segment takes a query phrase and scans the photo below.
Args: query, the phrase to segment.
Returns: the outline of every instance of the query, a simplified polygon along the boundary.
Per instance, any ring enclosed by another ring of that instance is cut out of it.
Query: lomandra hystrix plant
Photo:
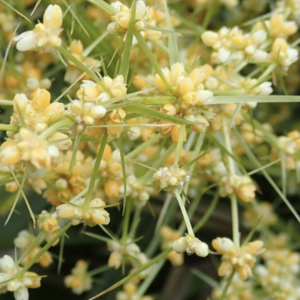
[[[82,299],[95,299],[107,294],[107,299],[128,300],[178,299],[251,300],[300,300],[299,277],[300,273],[298,197],[300,176],[300,130],[293,110],[298,108],[300,75],[298,57],[300,0],[261,1],[251,0],[196,0],[182,1],[150,0],[146,1],[62,0],[1,0],[0,11],[1,70],[0,75],[1,136],[0,157],[0,211],[3,221],[1,232],[0,289],[1,298],[12,292],[16,300],[29,300],[28,289],[43,288],[45,274],[58,280]],[[181,275],[180,284],[174,284],[173,280],[156,280],[163,274],[173,276],[176,267]],[[52,265],[57,265],[59,274],[51,274]],[[91,256],[90,249],[97,250],[96,259]],[[75,252],[69,247],[76,244]],[[196,267],[191,271],[190,262]],[[13,238],[9,232],[17,232]]]

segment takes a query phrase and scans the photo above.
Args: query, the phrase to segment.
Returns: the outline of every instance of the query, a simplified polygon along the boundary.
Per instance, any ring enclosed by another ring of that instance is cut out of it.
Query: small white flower
[[[174,165],[170,167],[169,168],[165,167],[160,168],[153,176],[154,180],[159,182],[160,184],[160,188],[165,190],[170,193],[173,194],[176,189],[180,192],[181,192],[185,183],[189,180],[189,176],[187,175],[185,170],[181,169],[176,165]]]
[[[31,50],[43,52],[48,52],[52,51],[52,49],[60,46],[62,42],[59,36],[62,30],[61,28],[62,24],[62,12],[61,8],[57,5],[49,5],[46,10],[44,14],[43,23],[37,24],[33,30],[25,32],[14,38],[17,43],[16,46],[19,51],[27,51]]]
[[[182,253],[185,252],[189,255],[195,254],[200,257],[205,257],[209,254],[209,249],[207,244],[201,241],[193,235],[187,234],[186,237],[182,237],[172,243],[172,249],[178,253]]]
[[[222,63],[224,63],[228,62],[229,58],[230,58],[231,52],[228,50],[224,48],[221,48],[218,52],[217,56],[218,60]]]
[[[36,288],[40,286],[40,279],[36,273],[29,272],[25,272],[24,276],[18,276],[18,272],[22,270],[22,268],[15,264],[14,260],[10,256],[6,255],[0,259],[0,293],[4,293],[8,291],[14,293],[15,300],[28,300],[29,298],[28,288]]]

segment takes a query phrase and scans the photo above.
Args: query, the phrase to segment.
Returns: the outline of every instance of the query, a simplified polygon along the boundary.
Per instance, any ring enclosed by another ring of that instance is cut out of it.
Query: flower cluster
[[[20,51],[27,51],[32,50],[42,52],[47,52],[51,51],[55,48],[61,46],[62,42],[61,38],[59,36],[62,30],[63,13],[59,5],[49,5],[44,14],[43,19],[43,23],[38,23],[32,31],[27,31],[16,37],[15,40],[17,43],[17,49]]]
[[[262,256],[266,264],[261,264],[256,267],[255,271],[258,277],[258,281],[270,296],[276,299],[300,299],[300,290],[298,286],[299,282],[298,277],[297,279],[300,270],[299,265],[300,257],[298,253],[294,252],[287,248],[278,246],[280,247],[274,248],[269,248]]]
[[[214,116],[209,113],[204,105],[213,101],[213,93],[205,88],[205,82],[209,76],[210,69],[205,67],[197,68],[188,74],[185,70],[183,63],[177,63],[171,66],[171,69],[165,68],[162,71],[164,78],[160,74],[156,74],[151,80],[154,86],[158,88],[158,91],[162,94],[168,95],[171,93],[177,97],[176,103],[171,103],[163,105],[160,109],[160,111],[168,115],[182,117],[192,123],[195,123],[192,128],[201,132],[205,130],[209,124],[208,120],[211,120]],[[175,130],[171,126],[164,128],[165,133]],[[176,141],[173,137],[174,133],[173,133],[172,138]]]
[[[108,242],[108,248],[111,253],[111,254],[108,261],[108,265],[113,268],[118,269],[122,264],[126,264],[128,263],[134,267],[138,267],[141,265],[145,264],[147,262],[147,258],[145,254],[141,252],[140,248],[134,243],[130,240],[122,241],[119,242],[113,240]],[[140,275],[141,276],[146,273],[145,272]]]
[[[66,113],[69,116],[77,123],[77,126],[80,131],[84,131],[86,126],[91,125],[97,125],[100,127],[96,129],[90,133],[93,135],[97,135],[106,130],[111,138],[118,138],[121,134],[123,130],[122,126],[117,126],[122,124],[124,119],[126,116],[126,112],[121,108],[112,109],[108,114],[103,104],[110,99],[121,98],[120,102],[126,94],[127,90],[123,76],[120,75],[113,79],[107,76],[104,77],[101,81],[101,85],[89,80],[84,80],[77,93],[78,100],[74,100],[68,105],[68,109]],[[101,125],[112,125],[106,128],[101,128]]]
[[[189,180],[189,176],[187,175],[185,170],[178,167],[180,166],[177,165],[173,165],[170,167],[165,167],[161,168],[153,175],[154,181],[158,181],[160,185],[160,189],[162,189],[170,193],[170,194],[174,194],[175,190],[181,192],[183,188],[185,183]]]
[[[161,15],[160,11],[156,11],[151,7],[147,6],[143,0],[138,0],[136,3],[136,9],[134,13],[135,19],[134,30],[141,32],[145,39],[151,41],[155,41],[159,40],[162,34],[159,29],[155,29],[160,21],[161,19]],[[127,7],[127,6],[119,1],[117,1],[110,4],[114,11],[114,13],[111,18],[112,22],[108,25],[107,29],[110,34],[125,34],[129,28],[130,20],[132,12],[132,8]]]
[[[56,213],[50,213],[44,210],[39,214],[37,222],[38,228],[46,234],[45,239],[48,242],[52,240],[58,232],[59,232],[60,228],[58,220],[57,215]],[[58,240],[52,245],[54,246],[60,241]]]
[[[220,195],[223,197],[230,196],[234,194],[239,197],[242,201],[247,202],[251,202],[255,197],[256,186],[255,185],[248,176],[244,175],[243,176],[237,175],[229,174],[222,177],[220,183]]]
[[[72,274],[65,277],[65,284],[67,288],[71,288],[73,292],[74,293],[78,295],[90,290],[92,286],[92,280],[91,276],[87,273],[88,268],[88,264],[84,261],[82,260],[78,260],[80,261],[77,261],[75,266],[72,270],[71,273]]]
[[[182,237],[172,243],[172,249],[178,253],[182,253],[186,252],[189,255],[195,254],[200,257],[206,257],[209,253],[209,249],[207,244],[201,241],[197,238],[190,234],[188,234],[184,237]]]
[[[65,237],[74,244],[74,256],[91,237],[104,244],[88,252],[89,258],[76,258],[77,263],[65,279],[65,286],[79,295],[91,290],[93,284],[107,280],[109,271],[116,277],[122,272],[125,278],[91,298],[96,298],[118,286],[124,288],[115,294],[116,300],[152,300],[153,282],[159,272],[168,277],[169,267],[183,266],[185,252],[202,268],[201,260],[209,255],[220,255],[212,262],[219,265],[220,285],[208,278],[209,274],[194,273],[214,286],[213,298],[256,300],[300,300],[299,283],[299,261],[297,228],[282,205],[286,205],[299,222],[300,218],[296,204],[299,191],[300,157],[300,132],[293,125],[297,120],[296,103],[300,80],[298,61],[300,0],[281,0],[271,4],[266,0],[193,0],[168,2],[163,0],[103,1],[50,1],[14,1],[14,7],[6,1],[0,4],[1,69],[0,74],[0,217],[19,226],[17,236],[7,238],[15,241],[15,261],[7,255],[0,259],[0,293],[13,292],[16,300],[28,300],[28,289],[39,287],[41,277],[29,271],[32,266],[53,267],[56,263],[54,249],[58,250],[58,270],[74,263],[73,256],[68,255],[71,243],[65,243]],[[232,239],[216,237],[232,231]],[[210,251],[206,241],[211,241],[215,252]],[[202,293],[196,286],[190,292]],[[167,259],[173,266],[163,267]]]
[[[88,226],[92,227],[96,225],[106,225],[110,222],[109,213],[104,209],[105,205],[104,201],[99,198],[92,199],[89,203],[85,203],[85,198],[81,198],[77,199],[75,198],[66,204],[62,204],[56,207],[58,216],[63,219],[67,219],[71,221],[73,225],[77,225],[81,223],[85,224]]]
[[[232,272],[236,271],[241,279],[244,280],[252,276],[252,270],[254,266],[255,262],[257,256],[264,252],[263,242],[258,240],[247,244],[240,247],[238,247],[228,238],[218,238],[213,240],[212,244],[214,248],[218,254],[222,255],[222,262],[218,270],[219,276],[224,276],[228,277]]]
[[[6,255],[0,259],[0,294],[5,293],[8,291],[14,293],[15,300],[28,300],[29,296],[28,289],[31,288],[36,288],[40,287],[40,277],[36,273],[32,272],[26,272],[20,276],[18,272],[22,271],[22,268],[18,266],[10,256]]]
[[[76,158],[73,166],[70,168],[71,163],[73,154],[72,151],[69,151],[64,154],[62,162],[50,167],[49,173],[54,175],[49,178],[47,187],[42,195],[54,206],[60,205],[62,201],[68,201],[75,197],[87,187],[92,173],[93,163],[93,159],[90,157],[85,157],[83,153],[79,149],[76,153]]]
[[[284,161],[286,170],[295,170],[297,166],[298,162],[298,158],[295,158],[295,154],[300,150],[300,132],[296,130],[293,131],[288,133],[287,136],[282,136],[278,137],[278,143],[277,147],[273,147],[273,148],[270,155],[270,159],[273,161],[277,159],[281,156]]]
[[[292,35],[297,31],[297,26],[295,22],[285,20],[285,16],[281,14],[273,14],[270,19],[264,22],[258,22],[254,24],[250,33],[244,33],[238,26],[231,28],[223,27],[217,32],[211,31],[207,31],[202,34],[202,39],[205,45],[213,48],[212,61],[219,64],[234,64],[243,63],[244,60],[254,63],[274,63],[284,70],[288,69],[290,65],[294,63],[298,58],[298,51],[288,44],[287,38]]]

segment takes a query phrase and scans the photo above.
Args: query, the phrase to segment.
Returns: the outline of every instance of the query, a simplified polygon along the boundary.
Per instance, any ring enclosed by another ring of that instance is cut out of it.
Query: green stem
[[[192,160],[195,160],[200,153],[205,135],[205,133],[200,133],[200,134],[196,143],[196,145],[194,151]],[[197,161],[194,161],[190,166],[187,173],[190,177],[191,178]],[[188,192],[188,190],[191,180],[190,180],[188,181],[187,181],[184,187],[184,191],[186,195]]]
[[[127,82],[128,75],[129,71],[130,57],[132,46],[135,22],[137,0],[133,0],[132,5],[130,9],[131,10],[130,15],[129,26],[127,30],[125,44],[124,42],[124,47],[123,52],[121,56],[119,74],[123,76],[125,82]]]
[[[156,235],[159,234],[159,231],[161,228],[163,221],[168,210],[172,200],[172,196],[171,194],[167,194],[166,201],[165,199],[164,204],[160,212],[160,214],[158,220],[156,224],[155,231],[154,231]]]
[[[64,127],[67,127],[74,123],[73,120],[72,120],[68,118],[65,118],[55,123],[39,135],[40,138],[44,138],[45,139],[52,135],[52,134],[56,132],[60,129]]]
[[[258,85],[265,81],[273,71],[276,67],[276,64],[274,63],[270,65],[257,80],[257,81],[256,85],[251,88],[250,90],[254,88]]]
[[[147,44],[141,34],[142,33],[136,32],[134,34],[140,46],[143,50],[150,61],[152,65],[168,89],[171,93],[172,95],[172,89],[161,68],[150,49],[148,48]]]
[[[227,90],[209,90],[215,95],[243,95],[247,94],[247,91],[244,89],[229,89]]]
[[[227,104],[234,103],[236,104],[241,103],[245,104],[249,102],[252,103],[299,103],[300,101],[300,97],[298,96],[284,95],[271,95],[267,96],[263,95],[245,95],[237,96],[231,95],[233,96],[215,96],[212,102],[211,102],[205,105],[210,105]]]
[[[183,216],[188,232],[190,235],[194,236],[194,232],[188,215],[185,207],[182,200],[178,190],[176,188],[175,193],[175,195],[177,200]]]
[[[98,172],[99,168],[103,155],[107,141],[108,137],[107,133],[105,133],[102,139],[100,148],[98,153],[97,156],[94,167],[90,182],[89,184],[87,193],[85,199],[84,206],[87,208],[91,199],[96,180],[98,176]]]
[[[233,238],[234,244],[238,247],[240,246],[239,229],[239,220],[238,209],[237,198],[235,193],[233,193],[230,198],[231,200],[231,204],[232,222]],[[228,127],[226,121],[226,120],[223,116],[223,132],[227,151],[231,154],[233,154],[231,144],[230,136],[230,132],[228,132]],[[234,161],[231,156],[228,156],[229,166],[229,171],[231,175],[235,175],[235,165]]]
[[[176,98],[172,96],[152,96],[150,97],[144,97],[144,98],[141,103],[141,104],[150,105],[159,105],[172,103],[176,102]]]
[[[180,125],[179,135],[179,139],[177,145],[175,155],[174,165],[178,165],[178,164],[180,157],[181,151],[183,146],[185,133],[186,128],[185,125]]]
[[[281,156],[280,154],[281,160],[281,171],[282,187],[282,192],[285,197],[286,197],[287,193],[287,178],[286,161],[286,156],[284,151],[281,151]]]
[[[197,209],[202,198],[203,194],[200,194],[196,200],[195,198],[189,207],[189,208],[187,212],[188,214],[189,220],[191,220]],[[183,235],[186,229],[186,225],[185,222],[182,222],[178,230],[181,235]]]
[[[155,231],[151,240],[145,251],[145,254],[149,257],[150,257],[155,254],[157,250],[161,243],[161,238],[158,230],[156,233]],[[175,201],[171,201],[171,202],[164,216],[159,229],[165,224],[168,224],[173,218],[177,208],[177,204]]]
[[[234,244],[238,247],[240,246],[239,229],[239,220],[238,209],[237,198],[235,194],[232,194],[230,198],[231,200],[231,209],[232,219],[232,223],[233,229],[232,227],[233,233],[233,238]]]
[[[107,266],[109,265],[105,265],[103,266],[102,266],[98,268],[92,270],[88,272],[88,275],[92,277],[96,275],[98,275],[110,269],[112,267]]]
[[[122,228],[122,242],[125,243],[126,243],[127,238],[128,234],[128,232],[130,217],[132,204],[132,200],[133,199],[129,198],[125,213],[124,222]]]
[[[0,130],[3,131],[9,131],[18,132],[19,130],[19,126],[15,125],[7,124],[0,124]]]
[[[216,206],[218,202],[220,197],[218,193],[216,193],[213,200],[203,216],[197,223],[194,227],[194,231],[196,232],[202,228],[207,222],[211,216],[214,211]]]
[[[151,268],[151,272],[143,282],[140,286],[137,292],[137,295],[141,297],[143,296],[153,281],[156,277],[156,276],[163,266],[165,262],[165,259],[164,259],[160,261],[157,264]]]
[[[110,13],[113,14],[117,14],[118,12],[117,10],[107,3],[105,1],[101,0],[89,0],[87,1],[91,3],[92,4],[93,4],[101,9],[105,10],[105,11]]]
[[[235,273],[234,270],[228,278],[225,286],[223,290],[222,294],[220,298],[220,300],[222,300],[226,299],[226,296],[230,286]]]
[[[212,16],[213,16],[215,11],[218,6],[216,2],[214,1],[209,1],[209,6],[204,19],[201,25],[203,29],[206,29],[208,27],[209,23],[211,20]]]
[[[3,106],[13,106],[14,104],[15,103],[11,100],[6,100],[0,99],[0,105]]]
[[[134,212],[134,214],[131,226],[129,235],[132,240],[136,239],[135,238],[136,230],[140,220],[141,210],[141,208],[136,208]]]

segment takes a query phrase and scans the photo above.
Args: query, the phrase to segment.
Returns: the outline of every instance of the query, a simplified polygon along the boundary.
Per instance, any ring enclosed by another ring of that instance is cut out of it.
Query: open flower
[[[60,46],[62,42],[59,36],[62,30],[61,28],[62,24],[63,17],[61,8],[57,5],[49,5],[44,13],[43,22],[36,25],[32,31],[27,31],[21,34],[14,39],[17,43],[16,47],[20,51],[25,51],[32,50],[42,52],[49,52],[56,48]]]
[[[22,270],[22,268],[18,266],[10,256],[6,255],[0,259],[0,293],[4,293],[8,291],[14,293],[15,300],[28,300],[29,298],[28,288],[36,288],[40,287],[40,279],[36,273],[30,272],[25,272],[22,276],[18,276],[18,272]]]
[[[214,240],[213,239],[212,244],[217,253],[222,255],[222,262],[218,270],[219,276],[228,276],[234,271],[238,272],[241,279],[245,280],[252,276],[252,270],[255,264],[256,256],[257,256],[264,252],[263,242],[258,240],[247,244],[240,247],[234,245],[233,241],[228,238],[218,238]]]
[[[46,236],[46,241],[48,242],[53,238],[54,238],[60,228],[59,223],[58,225],[57,214],[55,213],[48,213],[48,212],[44,210],[39,214],[37,222],[39,229],[45,232]],[[53,246],[55,246],[59,241],[59,239],[58,238]]]
[[[160,188],[172,194],[173,194],[176,189],[180,192],[181,192],[183,188],[185,183],[189,180],[189,176],[187,175],[185,170],[180,168],[176,165],[174,165],[170,167],[163,167],[158,170],[153,176],[154,180],[158,182],[160,184]]]
[[[295,49],[290,46],[285,39],[281,38],[277,38],[274,42],[272,46],[272,53],[271,51],[273,61],[277,63],[283,70],[287,71],[291,64],[292,64],[298,60],[298,50]]]
[[[102,80],[103,84],[107,88],[106,90],[98,84],[92,81],[88,80],[83,80],[83,84],[81,84],[80,88],[77,93],[78,98],[83,101],[88,102],[93,102],[99,104],[108,100],[112,98],[122,97],[122,96],[126,95],[127,91],[126,84],[122,75],[117,75],[114,79],[108,76],[104,76]]]

